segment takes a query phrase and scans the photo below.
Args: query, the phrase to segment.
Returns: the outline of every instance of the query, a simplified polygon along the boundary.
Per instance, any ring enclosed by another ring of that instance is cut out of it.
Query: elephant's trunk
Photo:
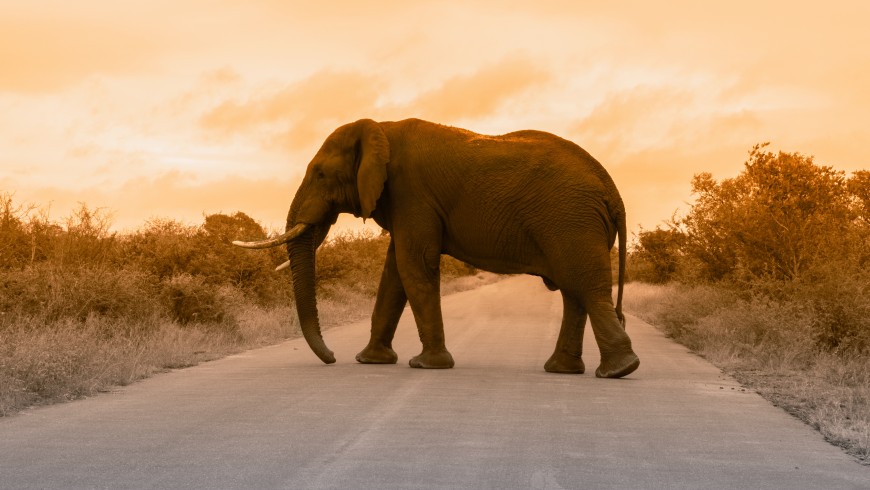
[[[317,308],[315,289],[315,233],[311,229],[287,245],[290,258],[296,307],[303,335],[313,352],[327,365],[335,362],[334,354],[325,344],[322,337]]]

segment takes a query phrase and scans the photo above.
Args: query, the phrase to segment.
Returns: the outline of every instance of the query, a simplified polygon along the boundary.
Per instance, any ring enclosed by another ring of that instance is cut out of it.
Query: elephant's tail
[[[626,322],[622,309],[623,295],[625,280],[627,250],[627,236],[626,215],[624,207],[620,206],[621,209],[617,212],[615,217],[619,239],[618,248],[619,259],[618,270],[618,285],[616,305],[615,309],[618,319],[625,330]]]

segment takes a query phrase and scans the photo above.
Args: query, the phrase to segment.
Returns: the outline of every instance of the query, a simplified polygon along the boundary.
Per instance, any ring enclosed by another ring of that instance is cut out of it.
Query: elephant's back
[[[445,184],[449,188],[463,190],[450,195],[459,200],[461,195],[475,196],[472,200],[479,206],[482,193],[490,205],[498,207],[505,205],[533,208],[541,206],[560,208],[582,200],[587,207],[593,201],[604,203],[615,212],[621,207],[622,202],[615,184],[603,165],[590,154],[574,142],[544,131],[524,130],[493,136],[416,119],[410,119],[389,124],[402,147],[395,155],[403,160],[402,164],[418,168],[425,181]]]

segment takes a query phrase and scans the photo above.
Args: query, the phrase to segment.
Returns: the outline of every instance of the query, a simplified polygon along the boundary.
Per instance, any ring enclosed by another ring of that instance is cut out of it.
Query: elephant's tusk
[[[289,267],[291,263],[291,261],[289,260],[287,260],[275,268],[275,271],[280,271]]]
[[[308,229],[309,225],[304,223],[299,223],[285,233],[274,238],[260,241],[249,242],[239,241],[232,241],[233,245],[245,248],[258,249],[275,247],[295,239]]]

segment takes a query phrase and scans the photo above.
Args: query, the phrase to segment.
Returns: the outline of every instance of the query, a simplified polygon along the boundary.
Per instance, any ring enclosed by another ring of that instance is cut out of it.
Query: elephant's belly
[[[474,243],[462,243],[455,240],[445,239],[443,243],[442,252],[482,270],[500,274],[522,274],[545,275],[546,271],[540,252],[515,250],[515,247],[504,247],[505,244],[480,242]]]
[[[519,274],[523,273],[540,275],[541,273],[537,271],[525,264],[508,262],[508,261],[466,256],[460,254],[445,252],[447,254],[471,265],[479,269],[499,274]]]

